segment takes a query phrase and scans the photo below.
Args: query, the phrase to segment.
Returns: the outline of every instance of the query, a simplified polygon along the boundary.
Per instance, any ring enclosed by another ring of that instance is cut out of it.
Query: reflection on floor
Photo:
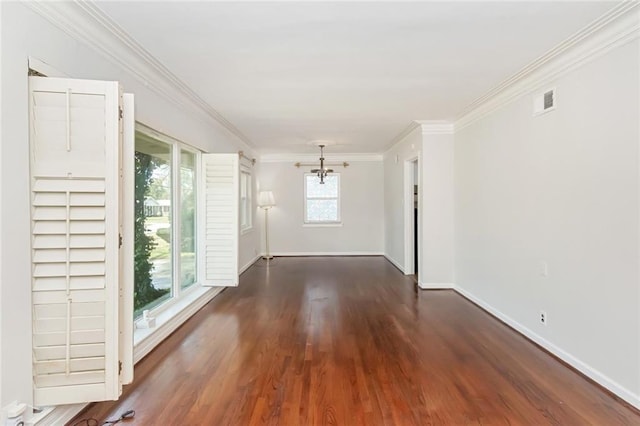
[[[242,275],[239,287],[225,290],[136,366],[136,379],[119,402],[95,404],[80,417],[112,418],[129,409],[136,409],[135,425],[311,425],[322,424],[349,425],[507,425],[587,425],[640,424],[640,415],[632,410],[453,291],[416,291],[413,278],[403,275],[382,257],[304,257],[300,258],[279,258],[270,263],[257,264]]]

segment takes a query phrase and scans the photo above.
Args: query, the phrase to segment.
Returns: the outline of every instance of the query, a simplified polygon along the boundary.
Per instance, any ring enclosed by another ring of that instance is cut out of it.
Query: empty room
[[[640,425],[640,3],[633,1],[245,2],[181,1],[0,1],[0,426],[205,425]]]

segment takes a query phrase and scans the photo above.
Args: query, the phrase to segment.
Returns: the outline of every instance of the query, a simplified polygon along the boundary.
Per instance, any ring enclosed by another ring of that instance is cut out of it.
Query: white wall
[[[215,152],[234,152],[241,148],[236,138],[214,122],[201,119],[202,115],[193,108],[175,105],[153,91],[143,83],[86,46],[71,38],[21,3],[3,3],[1,19],[1,121],[0,193],[4,207],[10,199],[11,209],[3,208],[0,225],[0,263],[3,267],[0,271],[0,345],[3,351],[0,361],[1,391],[0,408],[13,400],[30,402],[32,398],[31,357],[31,337],[29,211],[28,99],[27,58],[33,56],[51,65],[71,77],[120,81],[127,92],[135,93],[136,99],[136,119],[155,129],[203,150]],[[253,255],[258,241],[255,233],[243,236],[241,243],[241,263]]]
[[[0,313],[0,407],[4,406],[3,391],[3,346],[3,315]],[[2,76],[3,75],[1,63],[0,61],[0,166],[3,162],[2,160],[3,144],[3,133],[1,130],[3,127],[3,117],[2,113],[3,103],[1,99],[3,99]],[[0,309],[2,308],[3,294],[4,290],[3,281],[3,254],[2,245],[0,242]],[[1,171],[0,174],[0,241],[4,240],[3,228],[2,224],[3,210],[2,186],[3,178]],[[0,52],[3,47],[3,33],[1,29],[3,13],[3,2],[0,2]],[[0,421],[3,421],[2,416],[0,416]]]
[[[349,161],[349,167],[332,167],[340,175],[341,215],[342,226],[304,227],[304,173],[309,171],[310,167],[295,168],[293,160],[285,162],[264,162],[260,164],[259,189],[273,191],[276,202],[276,206],[269,210],[269,235],[270,253],[275,254],[383,254],[384,238],[383,183],[383,161]],[[264,212],[259,209],[258,214],[263,218]]]
[[[405,246],[405,223],[404,204],[405,200],[404,187],[404,180],[405,168],[409,166],[406,161],[420,157],[422,146],[422,137],[421,128],[417,127],[389,150],[384,154],[384,252],[386,257],[400,269],[404,272]]]
[[[539,88],[557,87],[557,110],[537,117],[532,117],[532,97],[525,95],[455,134],[455,253],[456,283],[461,289],[588,374],[637,405],[640,391],[639,262],[639,96],[639,43],[636,39]],[[548,323],[545,327],[538,322],[540,309],[548,313]],[[548,277],[541,274],[542,262],[548,263]]]
[[[384,157],[385,189],[385,255],[404,272],[406,268],[405,255],[405,243],[407,239],[413,245],[413,232],[405,233],[405,204],[406,200],[405,173],[410,173],[411,161],[417,157],[419,182],[418,186],[419,208],[418,231],[419,235],[418,278],[420,286],[424,288],[451,288],[454,282],[453,239],[454,232],[453,219],[453,131],[442,133],[442,123],[432,124],[426,122],[418,126],[389,150]]]
[[[419,272],[419,278],[420,286],[424,288],[452,288],[454,281],[454,225],[453,221],[454,211],[453,162],[454,134],[434,134],[430,132],[423,126],[422,156],[421,167],[421,202],[419,206],[419,212],[421,216],[420,228],[422,268]]]

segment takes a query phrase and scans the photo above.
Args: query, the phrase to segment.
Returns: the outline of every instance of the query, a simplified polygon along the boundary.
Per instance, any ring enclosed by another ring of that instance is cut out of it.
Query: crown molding
[[[422,134],[447,134],[454,133],[514,101],[523,95],[539,89],[550,82],[605,53],[640,36],[640,14],[637,1],[623,1],[608,12],[563,42],[553,48],[464,108],[453,122],[447,122],[427,120],[414,120],[390,142],[385,150],[385,155],[419,126],[422,126]]]
[[[260,156],[259,161],[261,163],[301,162],[305,163],[310,162],[319,162],[319,154],[306,154],[284,153],[277,154],[264,154]],[[383,154],[363,154],[347,153],[345,154],[325,154],[325,162],[374,162],[383,161]]]
[[[460,130],[524,95],[537,89],[591,60],[638,37],[640,30],[637,1],[628,0],[620,3],[595,21],[533,61],[521,70],[472,102],[459,113],[454,125],[449,124],[450,128],[437,125],[429,121],[413,121],[388,144],[386,153],[421,125],[423,134],[447,134]],[[250,139],[163,65],[98,7],[89,2],[45,2],[29,1],[22,3],[76,40],[87,45],[133,76],[160,96],[183,108],[191,108],[198,112],[198,116],[209,121],[213,120],[239,139],[239,143],[247,150],[251,150],[253,146]],[[268,162],[271,155],[263,155]]]
[[[416,129],[420,126],[419,121],[413,120],[397,135],[396,135],[386,147],[384,151],[385,155],[395,147],[399,143],[403,140]]]
[[[453,134],[455,129],[454,125],[455,124],[449,121],[437,120],[418,120],[414,122],[416,122],[421,128],[423,136],[424,135]]]
[[[410,134],[420,126],[422,135],[449,134],[455,134],[455,126],[453,122],[444,120],[413,120],[409,125],[402,130],[387,146],[383,154],[385,156],[394,149],[396,145],[400,143]]]
[[[596,20],[563,42],[553,48],[467,106],[458,116],[455,122],[455,130],[458,131],[481,119],[521,97],[536,90],[540,90],[543,86],[594,59],[638,37],[640,33],[640,15],[637,1],[624,1]]]
[[[98,7],[90,2],[71,1],[71,2],[29,1],[22,3],[74,39],[85,44],[134,77],[158,95],[183,108],[190,108],[198,112],[200,117],[218,124],[239,139],[240,145],[247,149],[252,149],[251,140],[160,62]]]

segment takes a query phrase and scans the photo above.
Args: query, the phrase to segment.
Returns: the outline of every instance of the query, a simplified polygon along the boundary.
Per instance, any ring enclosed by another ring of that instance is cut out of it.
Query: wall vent
[[[556,109],[556,92],[555,88],[551,88],[535,95],[533,102],[534,116],[542,114]]]

